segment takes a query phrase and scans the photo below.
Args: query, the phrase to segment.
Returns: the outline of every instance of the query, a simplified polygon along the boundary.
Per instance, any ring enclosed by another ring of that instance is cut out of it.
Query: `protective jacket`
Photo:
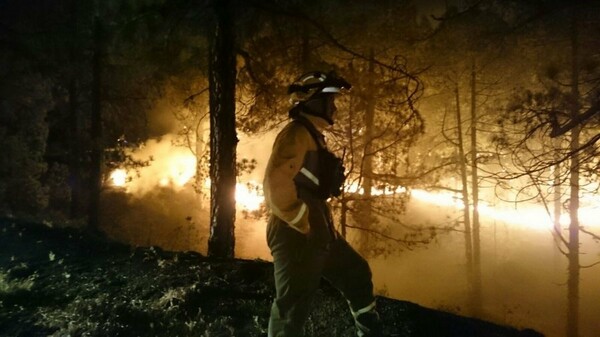
[[[303,199],[319,199],[324,200],[330,197],[339,195],[340,189],[344,179],[342,161],[327,150],[323,136],[308,119],[300,116],[282,130],[275,141],[271,157],[266,170],[264,183],[263,183],[266,201],[273,214],[284,221],[294,229],[304,233],[309,232],[308,215],[309,207],[307,207],[306,200],[301,199],[303,194],[307,197]]]
[[[274,216],[286,222],[292,228],[306,235],[309,231],[308,210],[306,203],[299,198],[297,188],[294,181],[294,177],[298,174],[302,167],[307,152],[317,150],[317,146],[308,130],[301,125],[296,123],[289,123],[278,135],[274,143],[271,156],[265,172],[265,176],[263,184],[266,204]]]

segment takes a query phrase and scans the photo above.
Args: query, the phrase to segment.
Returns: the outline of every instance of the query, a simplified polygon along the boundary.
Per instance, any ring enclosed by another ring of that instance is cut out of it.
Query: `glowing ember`
[[[127,178],[127,174],[125,170],[123,169],[115,169],[110,175],[110,181],[111,179],[113,185],[116,186],[121,187],[125,186]]]

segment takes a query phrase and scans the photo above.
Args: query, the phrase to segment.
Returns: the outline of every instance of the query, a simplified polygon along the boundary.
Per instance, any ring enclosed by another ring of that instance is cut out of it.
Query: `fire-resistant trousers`
[[[293,229],[281,219],[271,216],[267,229],[267,241],[273,257],[276,294],[271,310],[268,331],[268,337],[281,337],[304,336],[303,326],[310,312],[311,299],[319,287],[321,276],[327,280],[342,293],[349,303],[351,311],[355,313],[372,309],[375,303],[371,271],[367,261],[363,258],[333,229],[330,210],[325,202],[317,199],[308,201],[310,232],[307,236]]]

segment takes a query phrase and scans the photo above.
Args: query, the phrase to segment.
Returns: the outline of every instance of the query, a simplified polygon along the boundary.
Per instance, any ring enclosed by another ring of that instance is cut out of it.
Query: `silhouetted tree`
[[[213,257],[233,258],[235,241],[234,232],[235,210],[236,160],[236,151],[237,139],[235,127],[235,91],[236,65],[234,23],[233,9],[230,1],[213,1],[213,8],[215,16],[214,30],[209,57],[209,70],[211,141],[210,145],[211,161],[210,173],[211,183],[211,211],[210,234],[208,245],[208,255]]]
[[[439,167],[448,174],[457,178],[459,187],[447,186],[452,183],[447,178],[433,189],[440,187],[445,190],[452,190],[459,195],[464,205],[461,220],[465,241],[466,274],[468,283],[468,308],[474,314],[481,314],[483,298],[482,291],[480,223],[479,210],[479,191],[486,177],[481,176],[481,166],[489,156],[490,147],[479,141],[481,130],[486,129],[485,124],[485,110],[492,110],[494,102],[486,97],[501,96],[503,79],[506,84],[506,72],[498,71],[513,63],[505,41],[508,29],[501,12],[492,7],[487,7],[485,0],[463,8],[448,7],[435,32],[425,44],[430,48],[426,58],[432,63],[430,71],[423,76],[427,81],[435,86],[435,90],[454,105],[446,104],[433,108],[443,110],[445,116],[449,110],[454,110],[454,118],[444,117],[442,124],[442,135],[447,143],[437,150],[442,152],[445,159]],[[437,56],[435,50],[446,50],[445,54]],[[455,167],[455,172],[449,172],[448,167]]]
[[[566,3],[559,2],[550,14],[536,22],[537,26],[564,38],[557,42],[540,47],[538,51],[543,54],[547,49],[564,51],[544,60],[544,73],[540,75],[541,87],[530,89],[516,96],[505,118],[525,128],[525,133],[505,133],[499,140],[505,148],[510,149],[512,158],[519,158],[508,177],[527,176],[530,181],[531,195],[557,207],[563,207],[563,201],[570,220],[566,234],[560,226],[555,225],[554,232],[558,248],[567,258],[568,263],[566,336],[579,337],[579,288],[581,261],[580,234],[584,233],[598,239],[599,235],[585,229],[579,218],[580,200],[587,193],[597,193],[598,152],[595,144],[599,138],[597,121],[590,116],[598,102],[598,80],[599,68],[593,60],[597,57],[597,33],[600,27],[597,18],[588,15],[597,10],[597,5],[588,3]],[[551,188],[547,187],[547,180],[553,181]],[[551,139],[562,134],[560,141]],[[555,210],[555,216],[559,216],[561,211]]]

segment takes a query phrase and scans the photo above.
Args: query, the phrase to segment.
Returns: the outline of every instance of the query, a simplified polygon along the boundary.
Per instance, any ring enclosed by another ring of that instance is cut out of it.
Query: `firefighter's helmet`
[[[347,90],[351,88],[351,84],[341,77],[336,75],[336,73],[332,71],[327,73],[316,71],[307,73],[301,76],[289,86],[288,91],[291,103],[295,105],[308,101],[322,94],[332,94],[339,93],[345,89]]]

